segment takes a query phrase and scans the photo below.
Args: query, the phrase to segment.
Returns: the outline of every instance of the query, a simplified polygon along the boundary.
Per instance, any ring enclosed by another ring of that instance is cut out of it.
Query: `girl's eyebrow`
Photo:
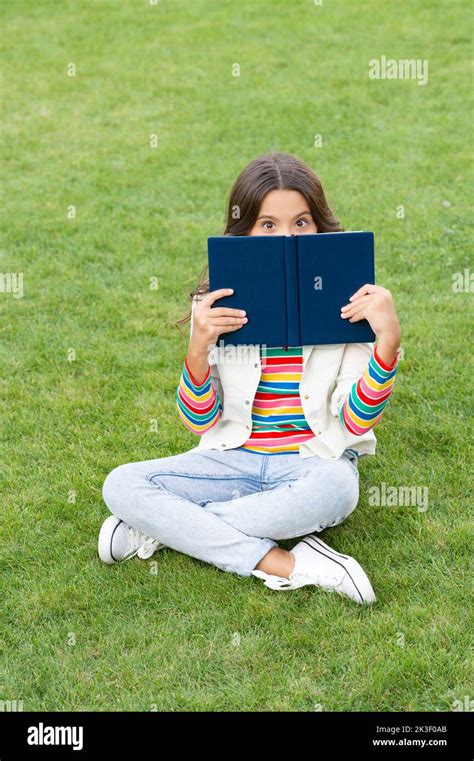
[[[271,216],[273,215],[261,215],[257,217],[257,221],[260,219],[264,218],[271,219],[278,222],[278,218]],[[307,210],[306,210],[295,215],[294,219],[295,219],[302,216],[307,214],[308,216],[311,212]]]

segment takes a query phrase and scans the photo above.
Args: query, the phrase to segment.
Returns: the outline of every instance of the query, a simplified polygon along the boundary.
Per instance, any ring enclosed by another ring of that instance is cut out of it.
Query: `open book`
[[[221,288],[234,288],[234,294],[215,300],[213,307],[221,306],[247,310],[248,323],[235,330],[219,335],[218,344],[264,344],[268,346],[297,346],[311,344],[335,344],[375,341],[375,335],[366,319],[351,323],[340,316],[342,306],[349,303],[349,297],[365,283],[375,283],[374,258],[374,236],[372,232],[357,231],[279,236],[268,235],[254,236],[213,236],[208,238],[208,256],[210,292]]]

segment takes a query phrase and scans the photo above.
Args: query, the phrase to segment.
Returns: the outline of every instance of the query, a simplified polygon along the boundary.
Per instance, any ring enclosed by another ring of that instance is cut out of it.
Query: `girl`
[[[192,310],[180,323],[191,318],[189,343],[176,393],[177,414],[184,425],[200,437],[198,446],[178,455],[120,465],[109,473],[103,485],[103,498],[112,515],[105,520],[99,534],[99,557],[108,564],[134,557],[149,558],[157,549],[168,547],[239,575],[259,577],[270,589],[288,590],[311,584],[367,605],[376,600],[369,578],[355,558],[333,550],[318,537],[321,530],[342,523],[355,509],[359,495],[358,456],[376,453],[374,428],[390,399],[399,360],[400,327],[390,292],[381,286],[365,284],[341,308],[341,318],[353,322],[367,318],[377,338],[377,343],[265,348],[252,344],[243,362],[221,355],[215,345],[223,332],[238,331],[248,318],[242,310],[222,307],[211,308],[215,300],[231,293],[231,288],[209,292],[209,280],[203,280],[191,294]],[[342,231],[328,205],[320,180],[307,165],[288,153],[273,152],[253,160],[238,177],[229,195],[226,235],[287,235]],[[303,537],[290,551],[279,547],[276,540]]]

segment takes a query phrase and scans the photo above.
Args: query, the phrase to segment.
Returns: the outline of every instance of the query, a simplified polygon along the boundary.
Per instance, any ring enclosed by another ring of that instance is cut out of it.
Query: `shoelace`
[[[295,584],[295,582],[308,579],[327,589],[333,589],[335,585],[329,582],[340,582],[335,586],[339,586],[342,582],[339,576],[330,575],[326,575],[319,577],[316,579],[308,574],[303,574],[299,573],[297,574],[293,574],[291,579],[285,577],[269,576],[265,582],[266,586],[273,589],[279,589],[292,588]]]
[[[137,553],[139,553],[140,557],[145,558],[145,559],[151,555],[159,542],[155,539],[138,530],[136,527],[129,526],[130,541],[131,545],[134,549],[138,547]]]

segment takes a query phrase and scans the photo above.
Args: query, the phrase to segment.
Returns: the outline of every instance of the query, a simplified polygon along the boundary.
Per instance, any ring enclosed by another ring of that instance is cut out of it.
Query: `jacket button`
[[[304,396],[305,399],[308,399],[309,397],[308,393],[307,395],[306,393]]]
[[[221,447],[225,447],[225,443],[221,443],[220,445]]]
[[[255,363],[254,366],[256,368],[259,366],[258,363]]]
[[[249,400],[245,400],[245,404],[250,404],[250,401]]]
[[[246,425],[246,429],[250,429],[250,426],[248,425]]]

